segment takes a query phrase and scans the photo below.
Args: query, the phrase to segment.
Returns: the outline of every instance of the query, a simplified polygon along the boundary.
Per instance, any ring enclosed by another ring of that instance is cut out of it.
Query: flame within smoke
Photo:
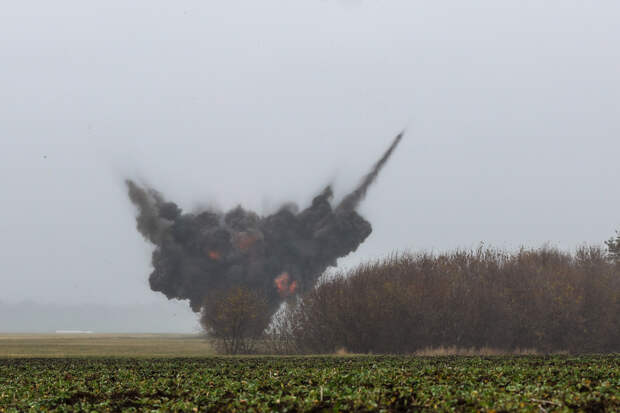
[[[208,257],[213,260],[218,261],[220,260],[221,256],[221,254],[217,251],[212,251],[208,250],[207,253]]]
[[[402,132],[357,188],[334,209],[331,204],[332,190],[329,186],[316,196],[309,207],[297,213],[294,207],[284,207],[272,215],[262,217],[239,206],[224,214],[208,211],[197,213],[183,213],[176,204],[169,202],[157,191],[139,186],[131,180],[126,181],[129,198],[139,211],[136,218],[138,231],[155,246],[152,258],[153,271],[149,278],[151,289],[163,293],[170,299],[188,299],[193,310],[200,311],[208,294],[226,289],[236,285],[242,285],[262,293],[267,300],[271,311],[275,312],[283,300],[313,287],[318,278],[328,267],[336,265],[336,260],[356,250],[372,231],[370,223],[354,211],[402,138]]]
[[[278,276],[274,279],[274,283],[281,297],[286,297],[291,295],[295,293],[297,288],[297,284],[296,281],[290,281],[290,277],[288,273],[284,272]]]

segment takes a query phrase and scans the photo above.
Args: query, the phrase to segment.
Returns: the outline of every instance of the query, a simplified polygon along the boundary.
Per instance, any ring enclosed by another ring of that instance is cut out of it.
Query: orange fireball
[[[236,234],[236,245],[238,249],[244,252],[250,249],[255,243],[258,239],[257,235],[246,232],[240,232]]]
[[[207,253],[208,257],[213,260],[218,261],[221,259],[221,255],[220,252],[212,250],[208,250]]]
[[[297,288],[297,282],[293,280],[292,283],[288,272],[284,272],[278,276],[274,279],[274,283],[281,297],[286,297],[291,295],[295,293]]]

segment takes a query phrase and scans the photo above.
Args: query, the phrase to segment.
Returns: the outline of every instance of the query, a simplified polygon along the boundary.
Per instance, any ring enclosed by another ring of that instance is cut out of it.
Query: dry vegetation
[[[52,357],[56,358],[67,357],[197,357],[214,354],[214,352],[209,341],[205,340],[203,336],[197,335],[153,334],[138,334],[134,335],[126,334],[86,334],[82,335],[68,334],[0,334],[0,358]]]
[[[452,349],[458,352],[478,352],[485,348],[494,353],[512,353],[524,351],[544,353],[561,352],[620,352],[620,268],[620,264],[603,248],[585,247],[572,254],[549,248],[519,251],[515,253],[486,249],[438,254],[401,254],[361,266],[348,273],[339,275],[323,283],[304,297],[298,304],[277,320],[272,336],[273,350],[278,352],[330,353],[342,348],[353,353],[424,353],[425,349]]]
[[[236,286],[215,294],[207,298],[201,312],[200,322],[206,332],[213,341],[215,348],[220,352],[228,354],[247,354],[256,352],[264,327],[269,324],[270,314],[269,303],[260,294],[245,287]]]

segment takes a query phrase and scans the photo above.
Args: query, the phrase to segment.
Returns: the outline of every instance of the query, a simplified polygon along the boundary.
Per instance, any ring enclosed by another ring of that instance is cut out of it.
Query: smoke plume
[[[149,278],[151,289],[163,293],[170,299],[187,299],[193,311],[200,311],[208,296],[234,286],[241,285],[263,294],[269,304],[270,311],[274,313],[282,302],[313,287],[320,276],[328,267],[336,265],[336,260],[356,250],[372,231],[371,224],[356,212],[357,207],[402,138],[401,132],[356,189],[348,195],[334,208],[331,203],[332,189],[328,186],[314,198],[310,206],[300,212],[294,204],[289,204],[271,215],[260,216],[239,206],[225,213],[208,210],[196,213],[184,213],[175,203],[166,201],[162,194],[153,189],[140,186],[130,180],[126,181],[130,200],[139,209],[136,219],[138,231],[155,246],[152,256],[153,271]]]

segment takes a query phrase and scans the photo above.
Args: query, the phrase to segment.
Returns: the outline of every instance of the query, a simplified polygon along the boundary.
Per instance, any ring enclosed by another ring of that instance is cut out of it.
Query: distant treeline
[[[437,254],[396,254],[386,259],[362,265],[347,273],[343,273],[324,281],[276,319],[272,339],[278,351],[313,353],[333,352],[341,348],[354,353],[411,353],[428,347],[495,348],[510,351],[520,349],[535,349],[541,352],[620,352],[620,264],[614,255],[600,247],[582,247],[573,254],[546,247],[509,252],[490,249],[481,249]]]

